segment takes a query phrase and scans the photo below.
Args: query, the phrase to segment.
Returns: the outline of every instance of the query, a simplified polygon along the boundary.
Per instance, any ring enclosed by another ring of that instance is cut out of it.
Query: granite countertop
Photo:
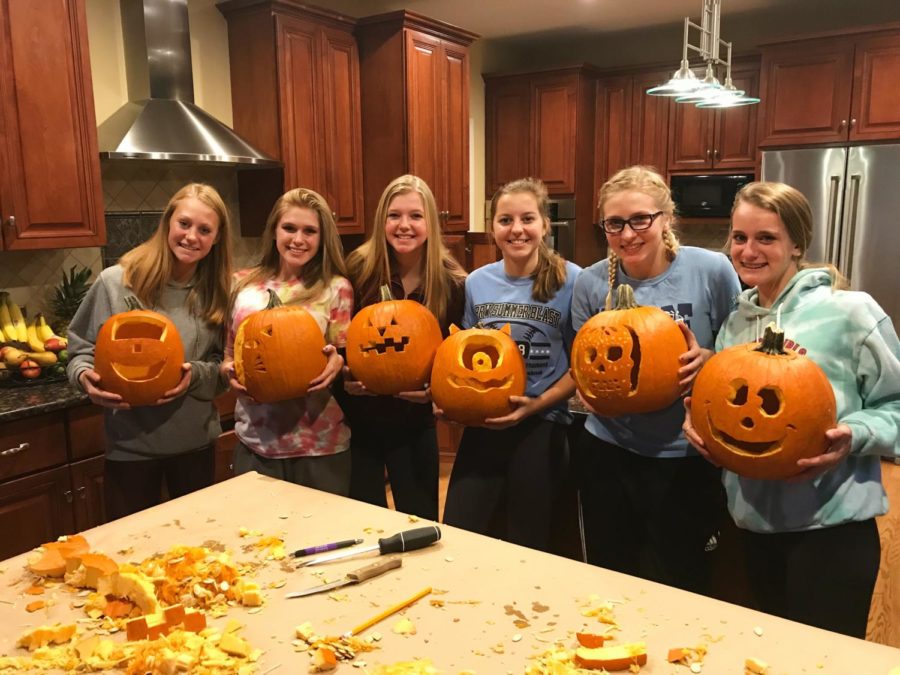
[[[71,407],[89,402],[87,395],[75,389],[66,381],[12,388],[0,388],[0,423],[7,422],[31,416]]]

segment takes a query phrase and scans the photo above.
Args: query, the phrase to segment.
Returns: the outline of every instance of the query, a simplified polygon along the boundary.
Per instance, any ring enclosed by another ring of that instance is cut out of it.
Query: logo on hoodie
[[[683,321],[688,328],[690,328],[690,321],[693,311],[692,303],[679,303],[676,305],[665,305],[660,307],[661,310],[667,313],[676,321]]]

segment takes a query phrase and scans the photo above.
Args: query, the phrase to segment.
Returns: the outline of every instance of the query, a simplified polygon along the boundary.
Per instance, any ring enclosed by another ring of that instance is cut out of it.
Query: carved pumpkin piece
[[[166,364],[167,358],[164,343],[166,339],[166,327],[164,322],[145,317],[142,321],[120,320],[114,324],[112,339],[116,341],[127,341],[128,362],[115,362],[110,365],[121,378],[133,381],[144,381],[153,379],[161,373]]]
[[[595,396],[632,396],[636,393],[640,369],[640,340],[632,329],[626,326],[605,326],[599,330],[595,330],[589,345],[584,349],[583,354],[586,363],[585,367],[594,369],[597,376],[588,381],[588,385]]]
[[[727,404],[717,411],[716,416],[718,423],[713,420],[711,411],[707,413],[711,434],[720,443],[735,453],[760,457],[780,451],[789,432],[796,431],[796,426],[790,423],[784,423],[781,419],[784,410],[782,390],[778,386],[762,386],[751,396],[749,383],[744,378],[736,378],[729,383],[723,397]],[[728,434],[724,429],[732,430],[735,435]]]

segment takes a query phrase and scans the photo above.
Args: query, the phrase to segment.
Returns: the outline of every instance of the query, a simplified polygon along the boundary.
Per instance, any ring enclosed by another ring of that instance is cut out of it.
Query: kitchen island
[[[256,672],[296,673],[309,671],[310,656],[297,650],[294,627],[308,621],[319,635],[339,635],[428,586],[434,592],[359,635],[380,634],[376,650],[356,656],[357,667],[340,662],[338,672],[374,672],[377,666],[428,658],[440,673],[522,673],[538,664],[535,655],[576,646],[575,632],[612,633],[616,644],[646,641],[648,660],[640,673],[690,673],[689,669],[665,661],[670,648],[706,645],[703,673],[743,673],[745,659],[753,657],[769,663],[771,675],[786,673],[885,674],[900,664],[900,651],[816,629],[715,600],[444,526],[442,540],[424,549],[403,554],[403,566],[361,584],[289,601],[283,594],[337,579],[373,561],[371,555],[297,570],[291,558],[264,561],[253,580],[264,590],[262,608],[229,607],[226,617],[210,618],[210,625],[222,629],[232,618],[244,626],[241,634],[252,647],[263,650]],[[429,524],[403,514],[250,473],[83,533],[92,547],[122,562],[137,562],[178,545],[224,547],[238,562],[258,556],[254,540],[283,535],[286,550],[359,536],[368,544],[399,531]],[[46,589],[47,607],[30,614],[24,608],[34,597],[23,593],[33,582],[24,554],[0,563],[0,655],[25,654],[14,646],[19,635],[33,626],[85,619],[63,586]],[[391,630],[404,617],[417,632],[403,635]]]

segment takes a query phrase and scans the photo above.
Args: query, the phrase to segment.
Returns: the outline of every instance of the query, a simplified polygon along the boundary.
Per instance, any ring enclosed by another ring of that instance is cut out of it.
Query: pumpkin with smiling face
[[[784,332],[771,325],[766,329],[762,344],[750,343],[728,348],[711,357],[701,370],[694,383],[691,404],[692,423],[712,457],[725,468],[743,476],[759,479],[785,479],[801,472],[796,460],[821,455],[827,447],[826,431],[836,426],[836,404],[833,390],[824,372],[810,359],[784,347]]]
[[[450,335],[438,348],[431,375],[431,394],[434,401],[448,419],[469,426],[481,426],[486,419],[502,417],[512,412],[514,407],[509,401],[509,396],[524,396],[527,381],[524,361],[516,344],[510,336],[510,327],[507,323],[500,329],[477,328],[461,330],[452,324]]]
[[[684,335],[671,317],[657,307],[636,305],[632,288],[625,283],[618,287],[615,308],[595,315],[580,328],[573,342],[571,354],[571,374],[583,399],[596,414],[608,417],[656,411],[671,405],[680,395],[678,371],[680,367],[679,357],[688,349]]]
[[[152,405],[167,391],[177,386],[181,379],[184,359],[184,349],[177,329],[169,318],[156,312],[142,309],[136,309],[111,316],[101,327],[96,340],[94,369],[100,377],[102,389],[121,395],[124,401],[133,406]]]
[[[442,340],[442,333],[436,318],[426,307],[412,300],[392,300],[388,285],[381,288],[382,301],[361,309],[351,322],[348,330],[346,350],[348,365],[353,375],[369,390],[377,394],[392,395],[400,392],[421,390],[429,380],[435,354]]]

